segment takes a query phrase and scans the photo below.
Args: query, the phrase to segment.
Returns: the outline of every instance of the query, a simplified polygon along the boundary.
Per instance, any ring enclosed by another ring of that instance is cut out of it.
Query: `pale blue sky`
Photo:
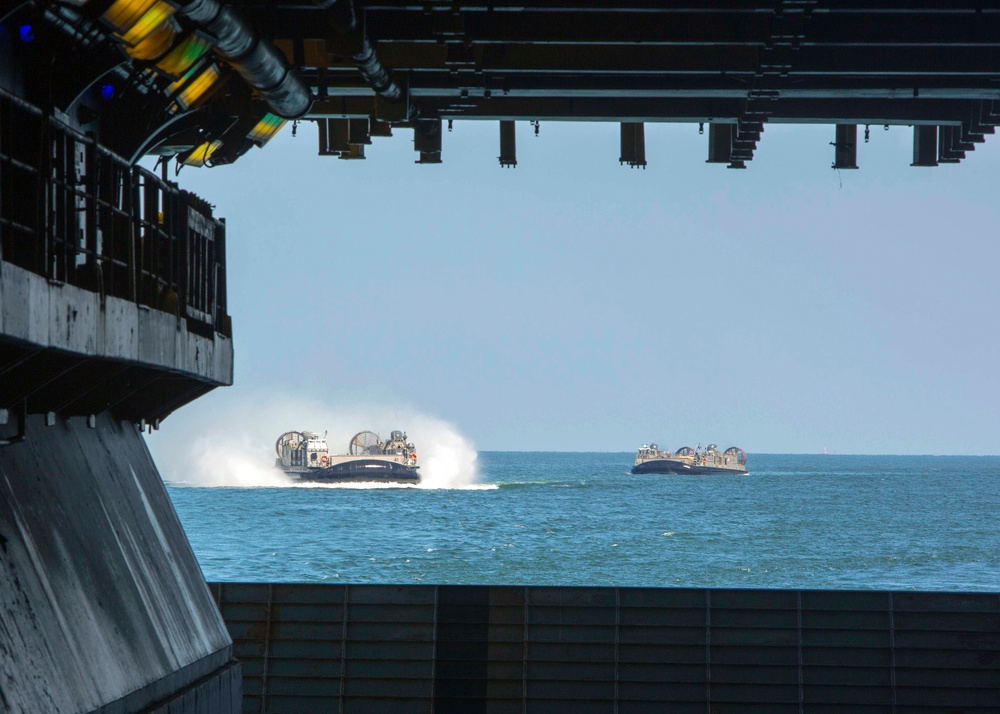
[[[705,164],[707,139],[692,125],[646,125],[647,171],[618,166],[618,124],[543,123],[536,139],[526,122],[518,125],[518,168],[500,169],[496,123],[455,121],[454,132],[445,134],[442,166],[415,165],[409,130],[368,146],[368,160],[351,162],[316,156],[316,126],[302,122],[294,139],[289,126],[264,150],[253,150],[232,167],[182,170],[180,184],[211,201],[228,221],[229,297],[236,339],[236,384],[182,410],[167,421],[196,420],[214,406],[266,389],[338,404],[400,406],[452,422],[482,450],[630,450],[651,439],[666,447],[711,441],[761,452],[926,453],[1000,453],[1000,343],[996,313],[1000,300],[999,184],[1000,142],[995,136],[958,166],[911,169],[911,129],[872,127],[871,143],[859,146],[860,171],[831,171],[833,127],[769,125],[746,172]]]

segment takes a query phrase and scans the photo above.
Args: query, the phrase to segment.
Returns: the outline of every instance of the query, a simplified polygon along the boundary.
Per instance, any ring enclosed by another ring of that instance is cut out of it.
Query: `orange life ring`
[[[329,462],[329,458],[327,455],[323,455],[321,458],[321,460],[324,464]]]
[[[415,452],[410,454],[410,458],[413,460],[415,460],[417,459],[417,455]]]

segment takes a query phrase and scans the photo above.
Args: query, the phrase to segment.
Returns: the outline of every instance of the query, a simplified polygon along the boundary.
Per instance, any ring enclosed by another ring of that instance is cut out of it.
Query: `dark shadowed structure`
[[[5,3],[0,11],[0,569],[0,710],[200,713],[240,709],[240,670],[232,644],[139,434],[185,404],[232,380],[233,334],[226,298],[226,229],[207,201],[181,189],[167,169],[227,164],[266,144],[287,121],[314,120],[320,156],[362,160],[370,142],[410,130],[419,164],[445,161],[447,128],[456,119],[496,121],[500,166],[516,167],[515,122],[563,119],[621,123],[620,163],[645,167],[645,122],[701,123],[709,162],[746,169],[772,122],[829,123],[834,168],[857,169],[857,141],[873,125],[912,125],[914,167],[960,162],[1000,124],[1000,8],[969,2],[678,1],[426,3],[350,0],[28,0]],[[414,587],[302,588],[262,585],[215,588],[246,669],[246,711],[663,711],[866,711],[985,712],[999,709],[996,595]],[[135,166],[145,156],[159,156],[159,174]]]

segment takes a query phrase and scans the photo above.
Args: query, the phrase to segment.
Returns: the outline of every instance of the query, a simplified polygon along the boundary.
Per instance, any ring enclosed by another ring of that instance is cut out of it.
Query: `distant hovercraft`
[[[654,473],[659,474],[688,474],[697,475],[720,474],[745,474],[747,458],[745,451],[738,447],[731,447],[720,453],[715,444],[710,444],[702,451],[700,444],[696,450],[685,446],[673,453],[659,450],[656,443],[648,445],[644,444],[638,449],[631,473],[636,474]]]
[[[406,433],[395,429],[384,442],[374,431],[360,431],[349,442],[348,454],[330,454],[325,433],[321,438],[317,433],[306,431],[288,431],[279,437],[275,446],[277,457],[274,465],[286,473],[303,481],[332,483],[353,482],[378,482],[415,484],[420,482],[415,445],[408,442]]]

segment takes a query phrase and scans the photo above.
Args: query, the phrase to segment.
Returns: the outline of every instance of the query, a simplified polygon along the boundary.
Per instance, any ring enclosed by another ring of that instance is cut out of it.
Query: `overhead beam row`
[[[613,12],[611,22],[607,12],[537,11],[529,8],[516,12],[460,10],[422,11],[364,9],[365,28],[382,43],[409,43],[428,44],[458,40],[480,44],[553,44],[595,46],[765,46],[776,44],[816,47],[896,47],[915,46],[938,47],[997,46],[1000,42],[1000,12],[896,13],[880,10],[861,16],[856,13],[739,13]],[[324,11],[313,6],[306,8],[283,8],[280,13],[249,8],[248,12],[268,18],[268,30],[273,37],[290,36],[322,39]]]

